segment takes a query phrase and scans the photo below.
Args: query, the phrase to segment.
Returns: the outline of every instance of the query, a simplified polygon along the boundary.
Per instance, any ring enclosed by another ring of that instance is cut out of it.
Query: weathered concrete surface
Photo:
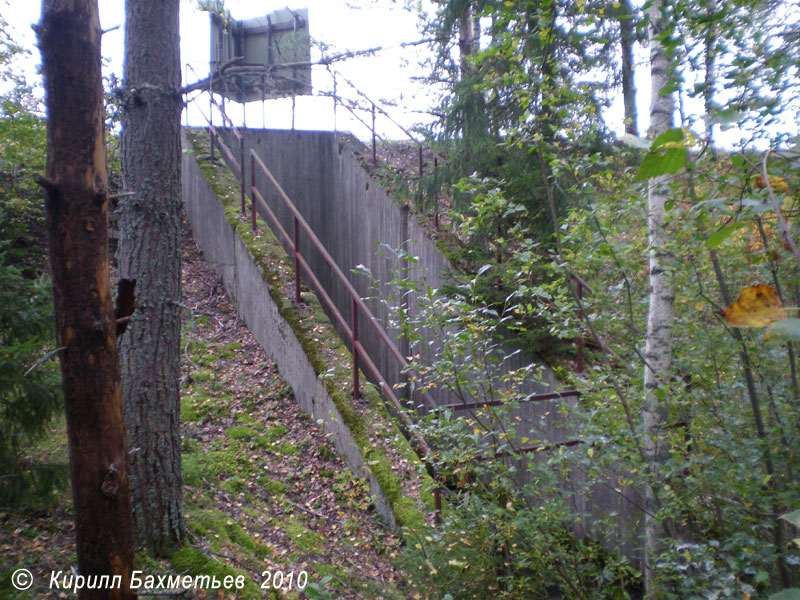
[[[411,211],[394,200],[367,171],[359,157],[366,149],[348,136],[329,132],[264,130],[248,130],[244,132],[246,157],[254,149],[362,298],[373,298],[376,292],[368,278],[352,272],[360,265],[367,267],[375,280],[382,283],[381,291],[387,295],[392,291],[384,284],[392,279],[398,266],[386,248],[402,248],[418,261],[404,266],[408,268],[406,275],[413,280],[427,283],[436,288],[441,287],[451,269],[450,264]],[[349,319],[351,301],[346,291],[336,280],[322,257],[301,233],[300,249],[342,315]],[[402,381],[399,365],[378,338],[361,321],[360,340],[390,383]],[[291,213],[284,208],[275,189],[256,168],[256,185],[288,233],[293,230]],[[544,366],[541,382],[531,383],[530,393],[552,391],[559,384],[549,369]],[[389,320],[388,309],[380,302],[373,299],[366,302],[378,320],[386,327]],[[246,186],[250,189],[250,166],[248,157],[245,170]],[[403,339],[396,339],[396,344],[404,356],[408,354]],[[524,357],[518,357],[514,369],[526,362]],[[232,136],[228,135],[226,141],[232,143]]]
[[[276,363],[281,374],[294,391],[295,397],[303,410],[317,421],[335,445],[336,449],[353,473],[369,482],[370,493],[375,497],[377,510],[392,528],[397,526],[391,505],[377,479],[365,462],[362,454],[328,392],[309,361],[292,327],[282,316],[271,296],[260,269],[252,259],[246,246],[239,238],[227,220],[223,210],[194,158],[185,152],[182,165],[183,173],[182,178],[184,207],[196,241],[208,262],[219,274],[240,315],[266,352]]]
[[[376,293],[367,277],[352,273],[357,266],[365,265],[380,284],[384,296],[393,293],[385,282],[391,280],[398,266],[383,246],[403,249],[418,260],[405,274],[413,280],[426,282],[437,289],[442,286],[450,269],[450,264],[409,209],[400,205],[370,176],[359,157],[368,150],[349,136],[328,132],[264,130],[246,130],[245,151],[255,150],[362,298],[375,297]],[[589,497],[578,493],[570,499],[578,514],[618,514],[619,532],[631,531],[608,543],[633,558],[637,557],[637,533],[641,516],[638,494],[629,488],[624,494],[616,493],[616,477],[609,473],[609,485],[597,485]],[[557,444],[570,438],[569,416],[561,409],[574,407],[574,399],[527,403],[514,412],[526,430],[525,435],[548,444]],[[350,317],[350,298],[342,286],[338,283],[323,258],[301,234],[300,249],[342,315]],[[359,338],[390,384],[402,382],[403,378],[398,364],[375,334],[366,328],[362,318]],[[288,233],[292,232],[292,217],[267,179],[256,169],[255,184]],[[525,392],[531,394],[555,391],[562,385],[545,364],[539,379],[526,382]],[[378,320],[388,329],[389,316],[386,307],[376,300],[368,300],[368,305]],[[517,369],[531,362],[531,357],[518,354],[506,365],[510,369]],[[567,487],[579,488],[584,475],[577,471]],[[395,343],[404,357],[410,353],[402,338]],[[438,403],[452,403],[452,399],[440,394],[432,394]],[[249,157],[245,166],[246,185],[251,186]],[[520,484],[525,480],[524,467],[520,471]],[[585,530],[585,521],[576,528]],[[226,142],[233,143],[229,133]]]

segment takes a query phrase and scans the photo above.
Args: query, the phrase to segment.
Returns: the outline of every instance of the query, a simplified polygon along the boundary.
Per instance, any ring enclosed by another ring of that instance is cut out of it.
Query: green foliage
[[[41,270],[45,255],[45,236],[41,189],[34,182],[32,175],[45,172],[46,135],[44,122],[22,103],[0,96],[0,185],[0,226],[4,243],[5,261],[23,267],[26,275],[30,276]]]
[[[412,537],[401,559],[403,565],[422,589],[435,589],[437,598],[591,598],[629,598],[637,593],[639,573],[623,558],[618,558],[605,551],[596,542],[576,540],[572,530],[570,514],[564,505],[547,498],[539,507],[525,501],[523,493],[506,491],[496,496],[462,494],[441,526]],[[537,493],[532,489],[527,489],[526,494]]]
[[[409,341],[412,359],[407,371],[409,392],[447,392],[448,401],[464,407],[416,415],[413,430],[427,440],[435,452],[427,458],[445,489],[446,506],[442,525],[407,529],[408,543],[400,561],[411,576],[415,589],[433,591],[436,598],[532,598],[537,597],[590,598],[626,598],[637,591],[639,572],[624,559],[605,551],[597,541],[575,537],[569,499],[584,485],[571,479],[569,472],[586,461],[585,450],[544,450],[551,438],[566,433],[557,424],[548,431],[533,413],[520,411],[535,382],[543,385],[540,368],[532,364],[511,368],[517,353],[507,347],[504,332],[517,318],[519,307],[512,295],[500,310],[484,302],[479,291],[480,279],[488,269],[479,269],[477,276],[453,284],[453,294],[445,295],[404,277],[402,267],[393,280],[399,295],[383,299],[393,310],[393,326],[401,330]],[[409,291],[415,291],[415,308],[409,311],[398,299]],[[523,452],[522,448],[539,445],[544,449],[533,458]],[[605,529],[599,519],[593,525],[597,534]],[[561,416],[567,405],[548,409]],[[399,261],[409,258],[401,251],[396,253]]]
[[[667,174],[674,174],[686,165],[688,150],[684,142],[684,133],[679,129],[670,129],[656,138],[651,145],[650,150],[645,156],[634,181],[640,181]]]
[[[333,575],[325,575],[317,582],[310,582],[304,590],[305,595],[313,600],[331,600],[333,597],[330,591],[326,590],[327,586],[333,581]]]
[[[747,597],[781,589],[787,572],[796,574],[800,558],[791,533],[776,517],[797,507],[800,496],[793,474],[800,446],[796,423],[800,422],[795,345],[788,345],[778,331],[793,326],[742,330],[730,329],[718,313],[745,286],[768,282],[782,292],[784,305],[796,305],[800,270],[777,232],[777,216],[752,174],[764,165],[751,152],[723,156],[695,156],[688,172],[667,182],[673,198],[666,219],[674,238],[662,259],[676,281],[676,318],[673,330],[673,380],[662,393],[670,425],[664,441],[671,447],[670,458],[658,474],[650,474],[642,481],[659,487],[659,518],[668,524],[669,538],[663,541],[664,551],[654,559],[656,580],[666,598]],[[592,407],[584,433],[614,441],[613,453],[630,473],[641,472],[641,454],[642,342],[647,304],[647,224],[643,196],[631,180],[632,173],[620,166],[606,174],[599,174],[582,185],[591,189],[592,203],[573,211],[562,226],[563,260],[570,271],[582,274],[595,291],[583,301],[596,344],[582,400]],[[780,204],[787,215],[797,214],[797,174],[784,182]],[[786,166],[796,160],[791,152],[774,157],[770,171],[787,177]],[[665,153],[653,158],[651,175],[669,173],[671,160]]]
[[[559,252],[534,252],[528,229],[508,224],[503,262],[496,261],[496,234],[487,223],[518,210],[489,178],[462,183],[474,196],[473,214],[462,222],[462,238],[482,243],[484,265],[472,277],[452,283],[445,297],[397,273],[397,295],[385,300],[397,310],[393,324],[407,335],[414,359],[408,373],[410,390],[447,390],[457,404],[502,400],[502,407],[433,412],[415,427],[436,449],[434,466],[448,489],[444,525],[432,530],[414,530],[403,559],[419,589],[436,590],[437,597],[636,597],[640,584],[635,566],[605,551],[594,541],[622,534],[613,515],[593,516],[591,534],[582,540],[572,535],[572,524],[588,517],[567,509],[572,494],[585,494],[611,473],[621,474],[614,485],[623,490],[658,484],[658,518],[667,523],[668,534],[653,561],[656,581],[665,599],[766,597],[786,586],[785,571],[796,578],[800,558],[793,523],[800,496],[794,473],[800,452],[797,347],[788,334],[795,325],[793,317],[769,329],[732,330],[719,316],[726,293],[734,299],[742,287],[765,281],[777,288],[791,316],[800,302],[800,267],[779,227],[762,171],[766,163],[784,219],[793,218],[800,210],[797,152],[794,148],[763,158],[751,153],[692,156],[690,166],[666,182],[672,196],[667,221],[675,236],[662,260],[676,279],[676,319],[673,332],[673,380],[660,392],[670,422],[662,441],[670,446],[670,457],[657,474],[645,469],[642,448],[642,338],[646,320],[648,227],[643,189],[622,148],[612,157],[576,155],[552,160],[553,172],[575,174],[569,190],[578,204],[559,225]],[[580,333],[588,337],[589,369],[579,380],[583,398],[568,413],[571,436],[590,444],[539,457],[526,467],[534,486],[519,485],[514,461],[488,457],[542,441],[532,428],[504,429],[525,394],[519,381],[537,381],[536,366],[510,372],[504,365],[510,355],[501,342],[531,302],[534,315],[549,305],[531,301],[551,282],[551,315],[576,311],[567,283],[570,272],[579,274],[593,289],[581,299],[585,322],[551,320],[565,339]],[[691,137],[676,131],[656,145],[648,177],[673,171],[671,149],[680,150],[682,163],[696,150]],[[490,298],[499,265],[518,275],[518,290]],[[550,277],[527,287],[519,273],[548,273]],[[406,312],[397,298],[414,293],[416,310]],[[588,476],[576,486],[564,485],[576,471]],[[426,339],[436,339],[441,345],[432,350]]]
[[[470,270],[479,273],[475,280],[475,297],[497,311],[502,311],[514,304],[502,326],[507,341],[550,362],[574,354],[573,342],[576,332],[576,306],[565,283],[563,272],[547,261],[552,249],[536,240],[537,234],[526,225],[527,209],[506,196],[499,182],[492,179],[472,176],[459,182],[455,187],[470,198],[470,212],[454,216],[460,238],[466,241],[460,256]],[[448,293],[463,296],[463,286],[459,290],[459,284],[448,284],[444,288]]]
[[[0,66],[5,80],[11,80],[16,87],[0,98],[0,469],[0,506],[16,506],[33,496],[49,495],[55,485],[65,483],[65,465],[36,464],[26,453],[30,443],[44,434],[51,419],[61,406],[60,381],[56,366],[42,358],[54,348],[51,291],[49,281],[43,273],[45,260],[45,236],[41,192],[33,181],[33,174],[43,172],[45,160],[45,129],[43,121],[33,112],[36,102],[23,80],[15,74],[9,62],[22,51],[8,40],[6,23],[0,19]]]

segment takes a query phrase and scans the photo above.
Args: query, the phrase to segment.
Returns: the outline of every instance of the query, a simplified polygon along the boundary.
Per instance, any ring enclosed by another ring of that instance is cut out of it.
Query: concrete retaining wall
[[[411,278],[440,288],[452,268],[413,213],[395,201],[366,170],[359,157],[367,148],[347,136],[330,132],[263,130],[246,130],[245,135],[245,153],[255,150],[363,299],[377,295],[368,278],[352,273],[357,266],[365,265],[378,282],[389,282],[398,266],[383,246],[402,248],[418,260],[406,273]],[[349,319],[350,299],[311,244],[301,235],[301,250],[341,313]],[[360,331],[362,342],[390,383],[402,382],[399,367],[378,337],[362,325]],[[291,214],[284,209],[275,189],[256,169],[256,186],[279,218],[284,229],[292,234]],[[545,366],[541,382],[533,383],[528,391],[532,393],[551,391],[560,384]],[[367,304],[378,320],[388,329],[389,316],[386,307],[376,300],[368,300]],[[404,341],[400,339],[395,342],[404,355],[408,354]],[[249,161],[245,170],[247,190],[250,185]],[[519,357],[513,369],[526,363],[526,357]],[[388,286],[382,285],[382,293],[392,293]],[[230,135],[225,139],[230,145],[233,141]],[[452,401],[441,397],[442,402]]]
[[[395,248],[401,246],[418,261],[407,272],[410,278],[441,288],[450,269],[450,264],[409,209],[400,205],[370,176],[359,157],[366,154],[367,149],[352,138],[331,132],[247,130],[245,134],[245,156],[253,148],[277,180],[363,299],[377,294],[366,277],[352,273],[357,266],[364,265],[381,284],[384,294],[392,293],[385,283],[390,281],[397,266],[380,244]],[[623,495],[614,491],[616,476],[609,475],[609,485],[598,485],[590,497],[580,494],[573,496],[572,501],[577,512],[599,515],[614,512],[618,515],[620,536],[608,543],[633,558],[638,558],[637,539],[641,518],[639,494],[629,488]],[[574,399],[527,403],[514,415],[527,431],[526,435],[554,445],[570,438],[568,419],[560,408],[574,406]],[[309,242],[301,236],[301,251],[342,314],[349,319],[350,298]],[[360,339],[391,385],[402,381],[401,369],[377,337],[361,321]],[[293,230],[291,216],[282,206],[275,189],[257,170],[255,184],[289,233]],[[532,394],[557,390],[561,384],[547,366],[543,365],[540,380],[528,382],[525,391]],[[375,299],[367,302],[378,320],[386,326],[389,319],[386,308]],[[518,354],[508,368],[516,369],[530,363],[530,357]],[[453,399],[438,393],[434,399],[441,403],[452,403]],[[408,355],[408,347],[399,339],[396,344],[403,355]],[[249,157],[245,171],[248,191],[250,183]],[[572,483],[577,487],[583,475],[576,472]],[[586,522],[576,526],[583,533]],[[228,134],[225,142],[232,144],[232,136]]]
[[[276,363],[281,374],[291,387],[301,408],[316,420],[335,445],[337,451],[355,475],[368,479],[371,494],[375,497],[377,510],[393,529],[397,525],[393,508],[378,480],[365,462],[363,454],[328,392],[322,379],[318,377],[291,325],[284,319],[271,295],[261,270],[253,260],[246,246],[229,223],[223,210],[194,158],[186,152],[182,162],[182,178],[184,207],[196,241],[208,262],[219,274],[240,315],[266,352]]]

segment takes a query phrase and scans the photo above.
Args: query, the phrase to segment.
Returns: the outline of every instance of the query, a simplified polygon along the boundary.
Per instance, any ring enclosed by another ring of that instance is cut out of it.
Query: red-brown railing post
[[[579,334],[576,340],[577,352],[577,372],[582,373],[584,369],[583,368],[584,356],[583,358],[584,342],[583,336],[579,333]],[[578,311],[578,318],[580,324],[583,320],[582,308],[581,307],[582,294],[583,288],[582,283],[579,279],[575,282],[577,283],[576,293],[579,304]]]
[[[377,164],[376,141],[375,121],[376,117],[375,113],[376,109],[374,102],[372,105],[372,143],[373,165]]]
[[[251,153],[251,196],[252,200],[251,205],[251,227],[254,234],[257,230],[256,217],[256,196],[254,191],[255,189],[255,157]]]
[[[246,207],[245,178],[246,180],[245,173],[246,171],[245,162],[244,139],[243,136],[239,139],[240,143],[240,150],[241,182],[240,188],[241,196],[241,210],[242,214],[246,214]],[[252,164],[251,169],[252,171]]]
[[[299,259],[300,255],[299,238],[299,223],[296,215],[293,219],[293,230],[294,252],[295,287],[295,302],[299,305],[301,301],[300,290],[300,263]]]
[[[214,137],[214,130],[213,125],[210,125],[208,129],[209,133],[210,143],[210,162],[215,162]]]
[[[351,296],[352,324],[352,344],[353,366],[353,396],[354,400],[359,400],[359,389],[360,385],[359,378],[359,356],[357,347],[358,339],[358,306],[355,298]]]
[[[215,161],[214,142],[213,110],[214,101],[213,98],[213,90],[209,95],[209,120],[208,118],[209,126],[210,148],[210,160],[212,163]]]
[[[438,158],[434,156],[434,221],[434,227],[437,231],[439,228],[439,213],[438,190]]]

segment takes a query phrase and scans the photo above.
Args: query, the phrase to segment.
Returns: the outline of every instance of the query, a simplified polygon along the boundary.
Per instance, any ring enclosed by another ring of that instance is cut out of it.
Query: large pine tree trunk
[[[674,275],[669,262],[669,226],[665,224],[668,174],[650,180],[648,191],[649,275],[650,289],[645,352],[643,417],[645,442],[645,458],[651,478],[645,497],[645,567],[644,571],[646,598],[657,598],[658,594],[653,577],[651,558],[660,550],[660,543],[665,534],[663,521],[657,516],[658,510],[657,494],[663,466],[669,457],[668,418],[666,401],[661,393],[669,384],[672,348],[672,331],[674,320]],[[672,94],[661,94],[670,74],[670,64],[658,36],[665,30],[666,22],[662,14],[662,2],[654,0],[647,10],[649,25],[651,83],[650,134],[654,138],[671,128],[674,110]]]
[[[123,197],[119,209],[120,238],[119,249],[119,276],[137,280],[137,308],[121,347],[122,378],[126,424],[131,449],[131,474],[134,522],[137,538],[156,554],[166,553],[180,542],[184,528],[181,498],[181,449],[179,428],[180,290],[180,110],[179,0],[126,0],[126,34],[122,125],[122,159],[124,191],[132,195]]]
[[[78,569],[81,577],[121,576],[121,585],[113,589],[81,590],[80,599],[131,599],[137,596],[128,589],[134,556],[126,446],[125,441],[115,318],[111,297],[108,255],[108,202],[100,48],[101,31],[96,0],[45,0],[37,32],[42,56],[46,96],[48,148],[47,176],[39,181],[46,189],[45,201],[58,343],[67,421],[76,529]]]

